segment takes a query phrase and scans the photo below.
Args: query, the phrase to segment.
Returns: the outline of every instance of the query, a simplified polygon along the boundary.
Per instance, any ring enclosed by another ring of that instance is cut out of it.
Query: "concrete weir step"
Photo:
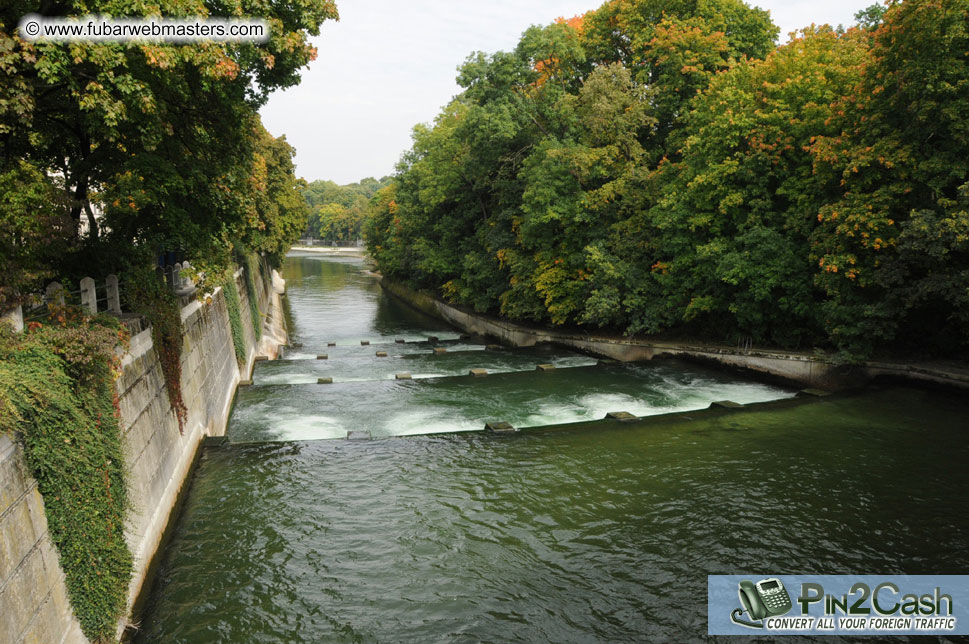
[[[260,364],[253,372],[254,383],[258,385],[293,385],[318,383],[318,378],[332,378],[334,382],[369,381],[403,379],[396,376],[405,372],[414,379],[441,378],[463,376],[490,376],[503,373],[544,371],[551,375],[554,371],[574,367],[593,367],[596,359],[582,355],[566,352],[555,354],[544,352],[512,351],[493,353],[478,350],[470,351],[452,351],[402,354],[381,350],[375,352],[369,351],[353,354],[341,353],[317,354],[314,359],[279,360]]]
[[[331,359],[343,357],[373,358],[375,351],[384,351],[390,356],[418,354],[431,354],[434,348],[444,348],[449,352],[485,351],[485,345],[481,343],[456,340],[451,340],[434,343],[410,341],[404,342],[397,342],[392,339],[374,339],[367,345],[362,345],[359,341],[335,343],[322,343],[317,346],[290,348],[279,357],[283,360],[313,360],[319,355],[327,355]]]
[[[831,395],[830,391],[814,388],[810,388],[808,389],[804,389],[799,391],[797,395],[799,396],[822,397]]]
[[[744,408],[744,405],[728,400],[724,400],[720,401],[715,401],[710,404],[710,408],[739,409]]]
[[[508,422],[487,422],[485,425],[485,430],[491,433],[498,434],[512,434],[517,432],[518,430]]]
[[[607,413],[605,417],[607,419],[617,420],[621,422],[629,422],[639,420],[639,417],[632,414],[626,411],[616,411]]]
[[[371,358],[371,364],[387,368],[382,380],[341,381],[331,356],[330,362],[304,361],[305,365],[317,367],[310,382],[316,383],[318,377],[332,378],[333,384],[309,386],[294,382],[239,389],[231,439],[235,442],[282,440],[345,439],[347,430],[369,430],[374,438],[454,431],[483,431],[498,433],[542,427],[572,428],[577,423],[590,423],[590,427],[622,431],[644,422],[643,418],[669,408],[671,392],[684,392],[684,403],[675,411],[700,413],[714,401],[720,403],[707,413],[714,417],[746,413],[750,403],[793,397],[794,390],[746,382],[735,383],[717,372],[697,371],[693,364],[681,369],[668,362],[646,364],[560,368],[547,373],[536,372],[534,361],[523,371],[494,373],[489,365],[487,377],[468,376],[469,368],[483,368],[473,362],[464,364],[454,377],[427,377],[403,360]],[[417,364],[422,368],[457,355],[429,356]],[[723,405],[729,398],[749,404],[744,409]],[[698,377],[704,384],[697,392]],[[271,397],[273,405],[262,404]]]

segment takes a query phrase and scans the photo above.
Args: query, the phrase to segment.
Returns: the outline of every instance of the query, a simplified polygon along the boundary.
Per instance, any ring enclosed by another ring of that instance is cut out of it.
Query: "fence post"
[[[111,274],[106,277],[107,310],[112,313],[121,314],[119,283],[117,275]]]
[[[9,321],[16,332],[22,332],[24,328],[22,307],[18,304],[17,306],[0,314],[0,322]]]
[[[182,279],[182,287],[186,289],[192,289],[195,285],[191,277],[188,273],[193,270],[193,268],[188,260],[183,263],[182,270],[187,272]]]
[[[81,307],[87,309],[91,315],[97,315],[97,303],[96,284],[94,279],[90,277],[85,277],[80,281],[81,295]]]
[[[65,304],[64,288],[62,284],[58,282],[51,282],[46,288],[45,295],[45,299],[48,304],[54,303],[58,306],[64,306]]]

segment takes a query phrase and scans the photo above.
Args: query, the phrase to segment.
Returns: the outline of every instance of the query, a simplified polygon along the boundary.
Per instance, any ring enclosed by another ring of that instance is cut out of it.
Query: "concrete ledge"
[[[585,334],[555,329],[530,327],[505,319],[491,317],[453,306],[425,293],[419,292],[382,277],[380,283],[386,292],[419,311],[443,320],[468,334],[492,338],[507,346],[528,347],[543,343],[552,343],[621,362],[645,361],[660,357],[673,357],[746,370],[812,388],[840,391],[861,386],[880,376],[890,376],[965,389],[969,389],[969,366],[953,367],[931,363],[906,364],[871,361],[852,366],[836,363],[834,355],[755,348],[748,350],[696,342],[675,342],[633,337]]]
[[[819,389],[803,389],[796,394],[800,396],[805,396],[822,397],[827,396],[831,394],[831,392],[825,390]]]
[[[618,420],[622,422],[626,422],[638,420],[640,419],[636,416],[626,411],[618,411],[614,412],[610,412],[606,414],[605,418],[608,419]]]
[[[732,401],[726,400],[721,401],[715,401],[710,403],[709,407],[712,408],[737,409],[742,409],[744,405]]]
[[[492,433],[499,434],[504,434],[515,433],[518,431],[510,423],[504,422],[488,422],[485,426],[486,430]]]

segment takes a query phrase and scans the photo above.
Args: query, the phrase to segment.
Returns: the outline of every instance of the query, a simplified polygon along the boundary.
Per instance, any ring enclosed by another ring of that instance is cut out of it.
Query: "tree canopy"
[[[313,181],[306,186],[303,193],[310,210],[304,235],[310,238],[317,238],[333,242],[352,242],[361,239],[365,220],[368,215],[371,198],[391,181],[390,176],[379,179],[368,177],[358,182],[341,186],[331,181]]]
[[[464,90],[431,124],[415,127],[413,148],[403,156],[392,184],[373,199],[367,233],[369,249],[384,274],[433,291],[454,303],[520,320],[639,333],[678,335],[734,343],[741,339],[783,347],[837,349],[846,360],[899,349],[936,355],[969,346],[969,182],[969,64],[969,0],[940,2],[894,1],[859,12],[851,29],[811,26],[775,46],[776,29],[765,12],[737,0],[610,0],[592,12],[526,31],[514,51],[471,55],[457,76]]]
[[[106,244],[119,253],[137,247],[178,249],[205,262],[227,257],[231,240],[245,240],[255,249],[279,256],[281,241],[299,234],[305,213],[293,197],[291,150],[283,141],[273,141],[259,123],[257,111],[271,91],[297,83],[300,70],[317,55],[308,41],[324,20],[338,18],[333,0],[268,3],[244,0],[213,3],[200,0],[169,0],[148,4],[111,0],[72,0],[56,3],[15,0],[0,8],[0,185],[16,186],[15,195],[0,202],[0,218],[20,252],[6,257],[0,277],[7,298],[35,284],[44,267],[70,273],[69,262],[84,264],[107,254],[95,250]],[[14,31],[21,16],[32,12],[53,18],[94,13],[122,17],[161,16],[262,17],[271,25],[268,42],[205,42],[190,44],[102,42],[34,43],[21,40]],[[51,221],[70,220],[47,228],[46,245],[66,250],[52,267],[45,244],[30,243],[40,221],[23,215],[32,211]],[[82,239],[79,223],[84,218],[89,232]]]

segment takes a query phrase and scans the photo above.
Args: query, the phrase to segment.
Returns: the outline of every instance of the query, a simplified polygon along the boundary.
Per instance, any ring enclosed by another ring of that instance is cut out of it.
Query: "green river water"
[[[707,574],[969,573],[969,402],[961,395],[887,384],[816,400],[793,399],[795,391],[672,360],[619,366],[552,347],[518,350],[488,348],[385,297],[359,260],[295,254],[285,262],[292,347],[280,361],[257,364],[252,387],[239,390],[225,446],[205,450],[149,596],[136,642],[681,642],[718,640],[705,634]],[[505,437],[475,431],[488,421],[505,421],[529,430]],[[643,415],[686,412],[629,423],[597,420],[610,410]],[[745,410],[697,411],[723,399],[760,404]],[[485,378],[464,376],[471,367],[490,370]],[[375,440],[345,440],[349,432],[368,433]],[[557,365],[550,373],[534,371],[539,363]],[[394,380],[404,370],[415,379]]]

